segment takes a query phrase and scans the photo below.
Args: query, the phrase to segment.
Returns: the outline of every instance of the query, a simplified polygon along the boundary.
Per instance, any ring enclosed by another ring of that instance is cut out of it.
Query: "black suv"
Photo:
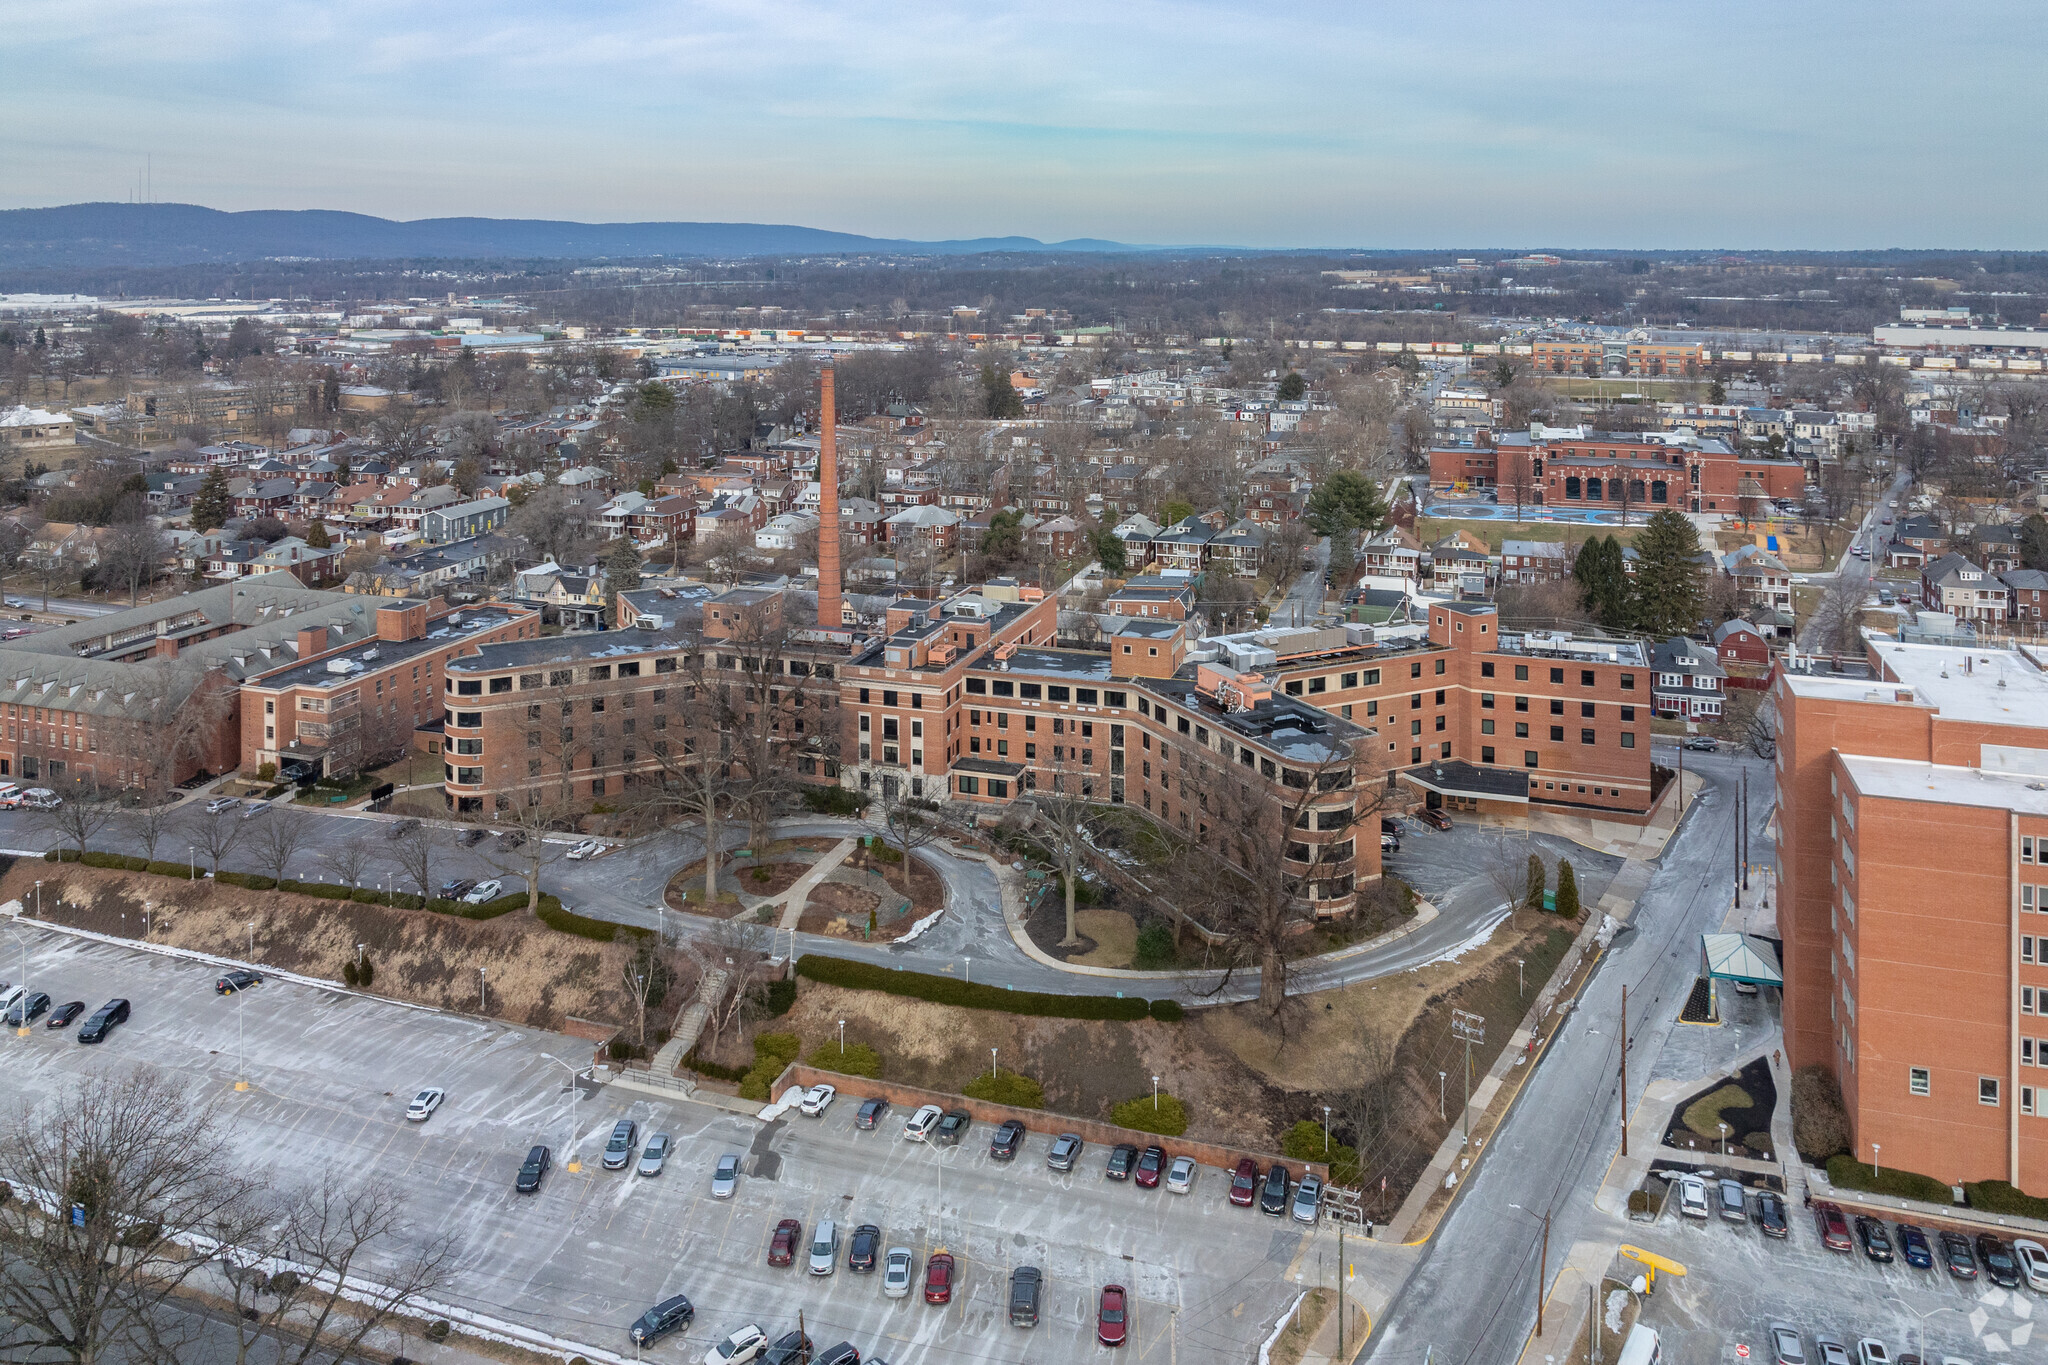
[[[889,1102],[883,1098],[876,1097],[862,1100],[856,1115],[855,1124],[858,1129],[873,1130],[889,1106]]]
[[[96,1044],[104,1040],[111,1032],[115,1026],[128,1020],[130,1013],[130,1002],[124,998],[115,998],[100,1008],[80,1028],[76,1037],[80,1043]]]
[[[1105,1169],[1106,1178],[1119,1181],[1129,1180],[1139,1153],[1137,1146],[1130,1144],[1117,1144],[1109,1154]]]
[[[18,1028],[30,1023],[49,1009],[52,1002],[48,994],[36,990],[27,994],[6,1011],[5,1020],[7,1026]]]
[[[515,1183],[515,1193],[533,1193],[538,1190],[545,1174],[551,1165],[551,1150],[545,1145],[537,1145],[532,1148],[518,1173]]]
[[[1987,1277],[2000,1288],[2013,1289],[2020,1287],[2021,1274],[2010,1245],[1995,1235],[1987,1232],[1978,1234],[1975,1239],[1975,1249]]]
[[[937,1145],[948,1146],[957,1145],[969,1129],[972,1115],[961,1109],[947,1110],[936,1127],[932,1139]]]
[[[1011,1119],[1003,1122],[994,1133],[991,1142],[990,1153],[992,1160],[1007,1161],[1014,1158],[1026,1130],[1021,1120]]]
[[[215,988],[217,994],[224,995],[232,994],[261,983],[263,979],[259,973],[246,969],[233,969],[217,979]]]
[[[793,1330],[779,1338],[765,1350],[760,1358],[761,1365],[805,1365],[811,1359],[812,1344],[809,1338],[799,1331]]]
[[[1042,1273],[1037,1267],[1023,1266],[1013,1271],[1010,1278],[1009,1321],[1014,1326],[1029,1328],[1035,1326],[1038,1320],[1042,1285]]]
[[[1287,1210],[1289,1183],[1289,1173],[1285,1166],[1276,1162],[1268,1169],[1260,1195],[1260,1208],[1263,1213],[1276,1216],[1283,1216]]]
[[[856,1228],[849,1244],[848,1269],[857,1272],[872,1272],[876,1266],[882,1235],[881,1229],[877,1225],[865,1224]]]
[[[677,1295],[664,1300],[648,1310],[632,1324],[629,1334],[636,1346],[644,1347],[670,1332],[686,1327],[694,1320],[694,1309],[686,1297]]]

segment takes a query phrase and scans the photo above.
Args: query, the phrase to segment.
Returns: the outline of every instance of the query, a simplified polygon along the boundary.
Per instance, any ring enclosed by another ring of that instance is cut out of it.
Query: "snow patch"
[[[1414,971],[1429,965],[1456,961],[1466,954],[1484,946],[1509,914],[1506,906],[1469,938],[1409,970]]]

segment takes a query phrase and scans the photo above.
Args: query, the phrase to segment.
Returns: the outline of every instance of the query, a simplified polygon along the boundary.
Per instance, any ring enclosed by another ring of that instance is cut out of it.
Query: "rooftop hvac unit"
[[[347,674],[356,670],[358,666],[355,662],[347,659],[333,659],[328,661],[326,667],[328,672],[334,674]]]

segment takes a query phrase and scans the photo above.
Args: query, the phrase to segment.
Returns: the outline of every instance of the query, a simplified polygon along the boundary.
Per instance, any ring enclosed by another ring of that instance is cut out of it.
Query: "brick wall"
[[[1262,1171],[1276,1161],[1287,1167],[1294,1182],[1310,1171],[1328,1181],[1328,1167],[1321,1163],[1305,1163],[1266,1153],[1179,1138],[1167,1138],[1102,1122],[1077,1118],[1048,1111],[1015,1107],[887,1081],[849,1077],[796,1062],[786,1069],[770,1088],[776,1098],[792,1085],[832,1084],[839,1089],[842,1103],[853,1097],[883,1097],[903,1111],[893,1119],[905,1123],[917,1108],[927,1104],[966,1109],[978,1126],[968,1134],[969,1141],[987,1142],[991,1133],[983,1131],[1014,1117],[1035,1134],[1051,1136],[1071,1132],[1081,1137],[1092,1148],[1102,1148],[1100,1154],[1084,1153],[1083,1160],[1106,1160],[1108,1148],[1120,1143],[1132,1143],[1140,1148],[1158,1142],[1171,1157],[1185,1155],[1225,1173],[1233,1171],[1238,1161],[1248,1155],[1258,1162]]]

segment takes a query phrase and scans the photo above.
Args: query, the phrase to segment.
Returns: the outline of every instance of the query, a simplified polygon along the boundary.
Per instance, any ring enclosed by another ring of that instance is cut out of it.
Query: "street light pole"
[[[22,945],[22,993],[19,1007],[21,1022],[17,1030],[18,1036],[26,1037],[30,1035],[28,1008],[29,993],[28,958],[28,947],[26,938],[18,931],[10,930],[11,935]]]
[[[998,1077],[997,1061],[998,1053],[998,1047],[991,1047],[991,1059],[992,1063],[991,1078],[993,1083]]]
[[[1160,1078],[1155,1074],[1152,1078],[1154,1108],[1156,1113],[1158,1107],[1158,1086]]]
[[[1324,1151],[1326,1156],[1328,1155],[1330,1139],[1329,1126],[1329,1121],[1331,1106],[1323,1105],[1324,1117]]]
[[[839,1038],[839,1049],[842,1059],[845,1051],[844,1044],[844,1036],[845,1020],[842,1019],[838,1021]]]

